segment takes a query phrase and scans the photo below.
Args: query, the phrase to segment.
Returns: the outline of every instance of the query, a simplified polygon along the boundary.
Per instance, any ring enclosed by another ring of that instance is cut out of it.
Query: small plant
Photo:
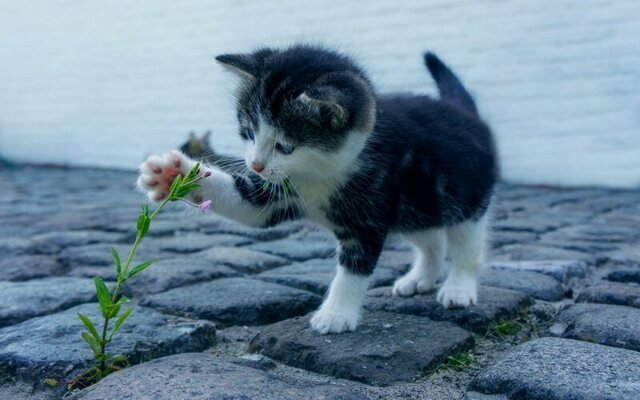
[[[472,355],[468,352],[462,352],[455,355],[447,357],[447,359],[442,363],[443,368],[450,370],[460,371],[469,367],[477,363],[476,362]]]
[[[436,368],[427,374],[433,377],[433,376],[442,371],[461,371],[474,365],[478,363],[471,354],[472,353],[468,352],[460,352],[451,356],[449,356]]]
[[[505,321],[499,324],[498,324],[493,327],[493,333],[497,336],[501,337],[510,336],[517,334],[522,328],[519,322],[513,321]]]
[[[178,175],[172,183],[167,197],[151,214],[147,205],[143,206],[137,221],[137,232],[135,240],[124,263],[115,248],[111,249],[116,271],[116,284],[111,292],[101,277],[94,278],[97,296],[103,321],[99,330],[88,316],[78,313],[78,317],[86,329],[81,334],[82,339],[89,345],[95,357],[96,364],[81,373],[75,378],[69,381],[50,379],[44,379],[47,385],[54,387],[60,384],[66,384],[68,390],[87,386],[128,365],[126,358],[123,354],[115,355],[108,353],[106,348],[122,325],[133,311],[131,307],[123,311],[121,307],[130,301],[126,296],[120,294],[120,290],[125,282],[141,273],[152,265],[152,260],[130,267],[138,246],[149,230],[151,223],[163,208],[170,202],[181,200],[199,208],[203,213],[211,207],[211,201],[206,201],[199,205],[194,204],[185,199],[186,195],[200,187],[199,181],[209,176],[209,172],[202,174],[197,163],[192,170],[185,176]],[[110,323],[115,320],[110,330]]]

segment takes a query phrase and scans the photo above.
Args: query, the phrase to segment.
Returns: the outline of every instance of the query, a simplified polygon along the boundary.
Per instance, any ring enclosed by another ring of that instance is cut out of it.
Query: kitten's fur
[[[426,53],[425,61],[440,90],[441,100],[412,95],[378,96],[364,72],[349,57],[320,47],[297,45],[283,50],[263,49],[250,54],[218,56],[217,60],[243,78],[238,97],[240,135],[246,144],[245,163],[259,173],[236,172],[210,167],[212,173],[194,199],[213,199],[213,209],[221,215],[252,225],[269,226],[288,220],[305,217],[316,221],[334,232],[339,242],[338,270],[325,301],[310,321],[312,328],[321,333],[338,332],[355,329],[370,276],[375,266],[387,235],[392,232],[401,232],[417,248],[417,257],[410,271],[395,283],[392,293],[404,296],[431,290],[444,263],[447,244],[453,268],[438,293],[438,300],[446,307],[477,304],[476,279],[483,261],[488,207],[498,172],[494,145],[489,128],[479,119],[474,101],[455,76],[434,54]],[[143,166],[139,184],[155,200],[165,197],[168,182],[194,164],[177,151],[161,157],[151,157]],[[263,186],[264,178],[276,184]],[[286,179],[287,189],[280,185]]]

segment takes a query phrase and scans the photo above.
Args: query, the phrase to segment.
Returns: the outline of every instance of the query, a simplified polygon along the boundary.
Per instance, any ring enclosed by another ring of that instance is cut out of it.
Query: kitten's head
[[[210,157],[214,156],[214,152],[210,145],[210,139],[211,131],[205,132],[201,137],[197,137],[194,131],[189,133],[189,138],[184,144],[180,146],[180,151],[189,157],[193,159],[200,160],[205,160]]]
[[[246,144],[245,160],[248,166],[268,179],[276,182],[285,177],[309,179],[328,177],[333,178],[355,161],[375,123],[376,105],[373,89],[366,75],[349,58],[334,51],[303,45],[298,45],[282,50],[262,49],[249,54],[221,55],[215,59],[242,78],[242,84],[238,97],[238,118],[240,125],[240,135]]]

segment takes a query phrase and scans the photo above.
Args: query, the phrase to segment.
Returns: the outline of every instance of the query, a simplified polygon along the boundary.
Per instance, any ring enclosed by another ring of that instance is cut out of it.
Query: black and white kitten
[[[238,99],[238,117],[241,137],[246,145],[244,161],[252,171],[235,172],[212,166],[207,167],[212,173],[192,200],[213,200],[213,211],[223,216],[254,226],[267,227],[290,219],[309,218],[333,231],[339,242],[337,274],[332,282],[326,299],[311,320],[312,328],[322,334],[355,330],[371,275],[388,233],[399,232],[417,248],[417,257],[410,271],[394,283],[393,294],[407,296],[432,290],[448,252],[453,267],[436,296],[445,307],[468,306],[477,303],[476,280],[483,262],[488,209],[498,172],[495,148],[490,130],[479,118],[473,100],[457,78],[434,54],[426,53],[425,61],[439,88],[442,99],[411,95],[378,96],[364,72],[348,56],[319,47],[296,45],[283,50],[263,49],[250,54],[222,55],[217,60],[242,78]],[[174,177],[191,169],[195,162],[176,150],[162,156],[151,157],[142,166],[138,184],[154,201],[163,200]]]

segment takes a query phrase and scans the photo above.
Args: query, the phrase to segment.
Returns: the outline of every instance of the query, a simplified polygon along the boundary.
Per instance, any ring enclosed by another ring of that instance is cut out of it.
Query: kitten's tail
[[[465,112],[470,113],[475,116],[478,116],[477,107],[472,97],[465,88],[457,76],[433,53],[427,52],[424,56],[425,63],[436,83],[440,93],[441,100],[450,104]]]

